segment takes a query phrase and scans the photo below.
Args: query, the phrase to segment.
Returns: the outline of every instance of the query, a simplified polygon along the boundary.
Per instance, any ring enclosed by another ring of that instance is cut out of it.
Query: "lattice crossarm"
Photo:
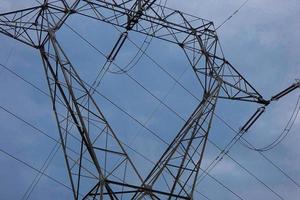
[[[206,20],[190,15],[184,13],[179,11],[173,10],[157,4],[153,4],[149,8],[149,3],[144,5],[146,6],[143,10],[142,16],[138,11],[134,11],[127,7],[121,4],[117,4],[110,1],[104,0],[82,0],[76,10],[76,13],[86,17],[105,22],[122,28],[127,29],[130,16],[139,16],[138,21],[136,20],[134,24],[130,30],[134,31],[177,44],[187,44],[187,38],[195,29],[190,27],[196,27],[197,31],[201,32],[205,29],[209,29],[212,23],[210,21]]]
[[[43,11],[43,6],[36,6],[29,8],[23,9],[11,12],[5,13],[0,14],[0,32],[5,35],[22,42],[28,45],[35,47],[41,42],[47,33],[45,27],[41,26],[38,22],[42,15]]]
[[[207,91],[211,86],[211,79],[218,79],[222,81],[222,86],[221,91],[219,95],[220,98],[243,101],[254,102],[265,105],[269,104],[269,101],[265,100],[262,96],[228,61],[224,58],[222,50],[219,44],[217,35],[210,35],[211,31],[207,31],[210,33],[201,35],[196,35],[195,38],[199,44],[194,45],[194,48],[183,48],[186,55],[204,91]]]
[[[267,105],[271,102],[269,101],[264,99],[262,95],[237,71],[232,64],[227,61],[228,60],[223,59],[220,61],[221,60],[217,58],[214,60],[218,60],[214,63],[221,62],[223,62],[215,65],[220,66],[216,72],[216,76],[217,76],[221,79],[223,83],[222,87],[222,91],[218,97],[233,100],[235,100],[253,102],[260,104]]]
[[[62,25],[79,3],[79,0],[73,1],[69,4],[64,0],[56,1],[58,0],[54,0],[50,1],[46,1],[41,5],[36,6],[29,8],[14,11],[0,14],[0,32],[5,35],[35,48],[40,48],[49,38],[48,32],[52,30],[53,31],[57,31]]]

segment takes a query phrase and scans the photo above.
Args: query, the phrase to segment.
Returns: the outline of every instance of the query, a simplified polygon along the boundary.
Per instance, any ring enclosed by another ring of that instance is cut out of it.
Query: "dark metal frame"
[[[214,26],[212,22],[178,11],[155,4],[155,0],[59,0],[50,1],[45,0],[42,5],[7,13],[0,14],[0,32],[23,43],[39,50],[43,63],[58,127],[64,155],[73,192],[74,199],[192,199],[196,184],[198,175],[218,98],[258,103],[263,106],[246,123],[241,130],[241,134],[248,130],[264,111],[264,106],[268,105],[272,100],[277,100],[300,86],[299,82],[279,93],[269,100],[265,100],[254,88],[225,58],[222,52]],[[123,32],[113,47],[103,68],[108,69],[115,59],[125,42],[130,30],[178,45],[183,51],[196,75],[203,92],[203,97],[200,103],[145,179],[141,177],[122,145],[92,96],[96,89],[82,80],[55,37],[56,32],[73,13],[123,28]],[[69,151],[76,148],[79,152]],[[93,124],[98,128],[90,128]]]

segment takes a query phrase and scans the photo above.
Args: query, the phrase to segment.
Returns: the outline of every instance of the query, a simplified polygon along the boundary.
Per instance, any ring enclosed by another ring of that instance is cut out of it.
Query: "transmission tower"
[[[269,100],[264,99],[255,89],[225,58],[222,52],[214,26],[212,22],[175,10],[156,4],[154,0],[45,0],[41,5],[6,13],[0,14],[0,32],[38,50],[42,59],[44,69],[50,93],[66,164],[74,199],[168,199],[193,199],[195,189],[199,172],[218,99],[220,98],[238,101],[245,101],[261,105],[261,108],[257,110],[240,130],[241,135],[247,131],[259,117],[270,102],[278,99],[299,87],[299,82],[274,96]],[[123,147],[121,142],[103,114],[102,110],[93,97],[97,84],[116,57],[124,44],[130,31],[136,32],[175,44],[183,50],[201,86],[202,99],[199,104],[145,179],[141,176]],[[79,15],[118,27],[123,30],[108,56],[103,72],[94,84],[90,85],[81,79],[71,61],[56,38],[56,34],[64,24],[67,19],[73,15]]]

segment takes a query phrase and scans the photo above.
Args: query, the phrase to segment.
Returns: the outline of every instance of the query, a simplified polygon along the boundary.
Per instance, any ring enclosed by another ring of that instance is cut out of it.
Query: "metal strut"
[[[221,82],[215,81],[212,85],[211,90],[206,93],[203,99],[174,139],[149,174],[142,185],[144,187],[151,188],[152,192],[146,191],[140,191],[135,194],[132,199],[136,200],[143,199],[192,199],[196,183],[197,178],[201,164],[207,140],[212,122],[213,115],[217,101],[217,97],[221,87]],[[167,192],[173,195],[164,196],[154,191],[162,187],[169,188]]]
[[[120,199],[120,195],[126,196],[130,189],[125,185],[132,183],[141,182],[142,178],[137,171],[135,167],[122,146],[121,143],[103,115],[99,107],[89,92],[88,87],[81,79],[70,61],[55,38],[55,34],[50,32],[50,39],[46,44],[48,46],[41,48],[41,55],[45,66],[45,70],[56,116],[62,142],[65,145],[64,150],[68,171],[74,192],[76,194],[75,199],[78,199],[79,194],[85,194],[88,198],[92,196],[103,197],[111,199]],[[76,155],[66,148],[78,149],[80,143],[83,143],[84,147],[80,149],[80,153]],[[86,185],[93,186],[98,184],[98,187],[91,191],[83,189]],[[97,129],[90,129],[91,125],[96,125]],[[65,107],[57,103],[59,100]],[[66,113],[62,116],[57,113]],[[113,181],[119,183],[113,185]],[[130,181],[131,177],[134,181]],[[119,178],[120,176],[125,178]]]

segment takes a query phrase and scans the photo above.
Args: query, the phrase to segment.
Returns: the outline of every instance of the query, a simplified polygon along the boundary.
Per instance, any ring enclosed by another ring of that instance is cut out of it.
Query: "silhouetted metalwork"
[[[262,106],[253,115],[240,130],[240,134],[246,132],[261,115],[270,101],[278,99],[299,87],[299,82],[274,96],[269,100],[264,99],[254,88],[225,58],[222,52],[214,26],[212,22],[178,11],[155,4],[155,0],[52,0],[45,0],[42,5],[2,14],[0,14],[0,32],[38,50],[42,59],[52,101],[71,185],[75,199],[192,199],[211,126],[218,98],[258,103]],[[95,90],[94,85],[89,85],[81,79],[70,60],[56,39],[56,33],[68,18],[74,14],[114,25],[124,30],[113,47],[103,68],[108,69],[122,48],[129,32],[133,31],[176,44],[182,49],[195,73],[202,89],[203,96],[202,100],[145,179],[141,176],[126,152],[116,134],[105,118],[93,97]]]

